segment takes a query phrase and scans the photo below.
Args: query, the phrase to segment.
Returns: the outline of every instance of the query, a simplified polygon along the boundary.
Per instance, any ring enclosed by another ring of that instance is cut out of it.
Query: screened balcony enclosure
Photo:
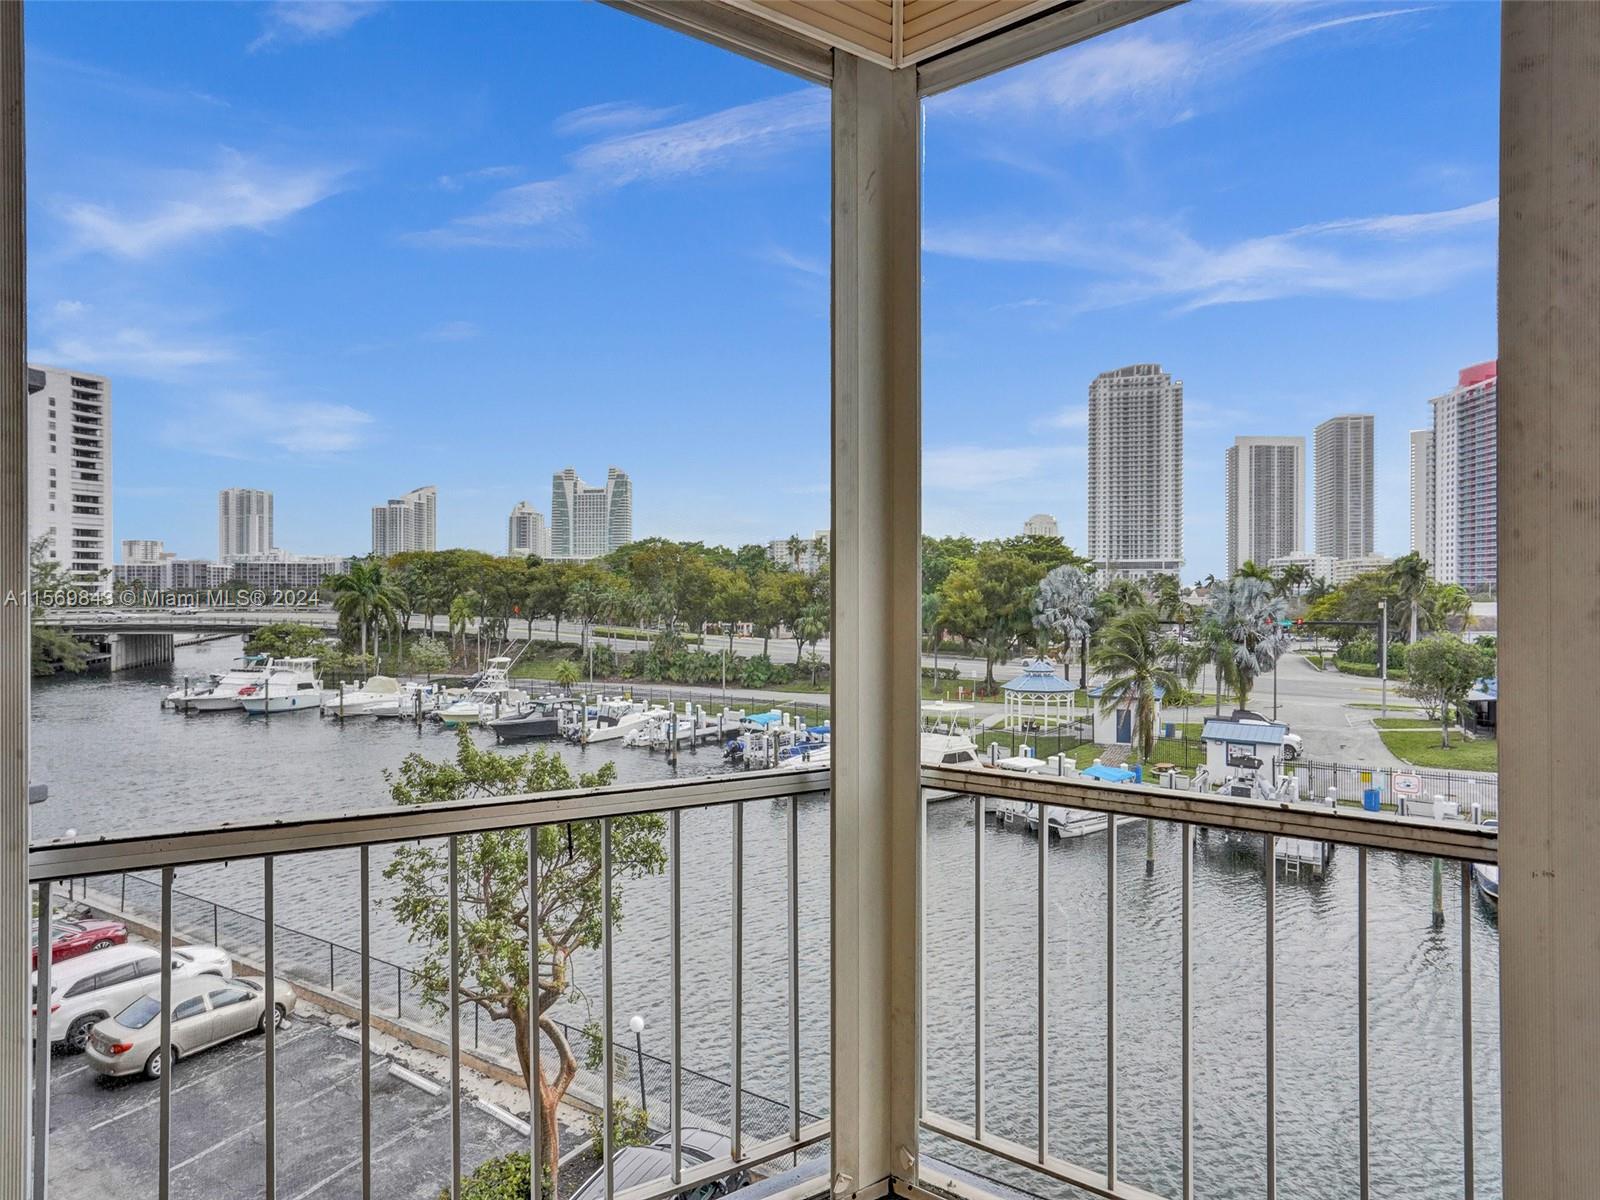
[[[1499,305],[1502,698],[1499,825],[1215,794],[1165,778],[1131,783],[926,762],[921,749],[922,99],[1161,13],[1161,0],[615,0],[610,6],[830,89],[832,744],[828,765],[341,813],[123,836],[29,840],[29,613],[0,607],[0,790],[6,820],[0,1060],[0,1198],[72,1196],[86,1186],[132,1196],[461,1196],[484,1161],[567,1159],[581,1141],[530,1102],[527,1080],[564,1076],[592,1114],[597,1169],[583,1199],[858,1198],[1417,1196],[1587,1198],[1600,1178],[1600,1066],[1599,826],[1579,710],[1599,656],[1600,440],[1592,383],[1600,374],[1600,7],[1527,2],[1502,11]],[[161,1002],[151,1029],[85,1035],[100,1056],[136,1053],[149,1083],[98,1087],[84,1117],[81,1066],[54,1054],[81,969],[40,952],[63,902],[115,919],[148,941]],[[225,945],[260,1006],[259,1034],[227,1052],[249,1066],[250,1087],[208,1093],[218,1075],[180,1053],[190,947]],[[0,11],[0,147],[6,344],[14,369],[25,359],[23,6]],[[27,590],[24,372],[13,369],[0,399],[0,555],[7,591]],[[300,880],[338,876],[355,897],[335,939],[307,937],[284,908]],[[403,966],[373,916],[409,885],[433,939],[426,961]],[[246,912],[195,899],[185,884],[226,874],[257,906]],[[570,953],[573,894],[593,891],[593,946]],[[1499,913],[1491,929],[1475,893],[1474,865],[1499,868]],[[582,1012],[533,999],[571,974],[587,1001]],[[297,1003],[339,1016],[327,1037],[293,1020]],[[1403,1052],[1418,1029],[1449,1050],[1419,1064]],[[513,1194],[556,1200],[539,1170],[525,1169]],[[447,1064],[441,1081],[418,1080],[414,1050]],[[1313,893],[1290,884],[1303,863],[1323,882]],[[1336,995],[1335,1020],[1304,1001]],[[105,1172],[104,1146],[127,1168]]]

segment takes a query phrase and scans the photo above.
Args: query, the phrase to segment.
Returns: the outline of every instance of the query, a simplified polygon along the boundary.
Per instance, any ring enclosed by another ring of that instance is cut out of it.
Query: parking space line
[[[171,1090],[173,1095],[199,1085],[242,1065],[262,1059],[265,1052],[256,1052],[236,1061],[228,1063],[180,1085],[174,1084]],[[156,1106],[160,1103],[159,1096],[143,1104],[116,1114],[90,1126],[89,1132],[96,1131],[123,1119]],[[310,1031],[305,1033],[280,1039],[279,1046],[287,1045],[309,1035]]]
[[[52,1076],[52,1086],[74,1076],[90,1069],[88,1065],[86,1064]]]
[[[446,1104],[424,1119],[407,1127],[393,1137],[372,1148],[371,1154],[375,1163],[379,1154],[407,1138],[415,1135],[418,1130],[430,1124],[435,1123],[448,1114],[450,1107]],[[297,1195],[292,1200],[305,1200],[325,1187],[360,1163],[361,1159],[359,1155]]]
[[[257,1128],[265,1125],[265,1120],[261,1119],[253,1122],[205,1149],[174,1165],[170,1171],[175,1172],[195,1163]],[[278,1110],[280,1114],[313,1102],[345,1085],[349,1080],[359,1074],[359,1068],[354,1072],[348,1073],[319,1091],[291,1104],[278,1106]]]

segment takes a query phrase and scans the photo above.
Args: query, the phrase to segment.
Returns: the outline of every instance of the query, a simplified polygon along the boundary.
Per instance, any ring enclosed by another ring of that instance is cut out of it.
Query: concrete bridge
[[[337,625],[337,614],[329,609],[207,609],[196,611],[162,610],[124,610],[102,607],[52,609],[38,616],[39,623],[64,630],[98,648],[90,656],[90,665],[103,666],[113,672],[147,666],[171,664],[176,646],[245,634],[265,625],[289,621],[333,630]]]

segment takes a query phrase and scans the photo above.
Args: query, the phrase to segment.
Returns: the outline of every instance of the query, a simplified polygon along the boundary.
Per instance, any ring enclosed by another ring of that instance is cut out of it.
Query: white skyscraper
[[[1432,564],[1436,556],[1435,526],[1436,522],[1436,479],[1433,429],[1410,431],[1410,549]]]
[[[1246,437],[1237,437],[1234,445],[1225,451],[1228,575],[1232,576],[1246,560],[1264,566],[1274,559],[1300,552],[1305,546],[1305,468],[1306,440],[1302,437]]]
[[[1180,573],[1183,565],[1183,385],[1155,364],[1137,364],[1101,374],[1090,384],[1088,422],[1088,556],[1101,570],[1114,576],[1145,577],[1159,573]]]
[[[1023,528],[1023,536],[1060,537],[1059,527],[1056,519],[1052,514],[1044,513],[1035,513],[1025,521]]]
[[[270,491],[244,488],[229,488],[218,493],[219,528],[218,561],[225,564],[237,557],[269,553],[274,548],[273,495]]]
[[[1432,401],[1434,413],[1433,448],[1435,487],[1434,520],[1434,577],[1441,582],[1458,583],[1470,591],[1493,590],[1497,584],[1497,362],[1491,361],[1461,370],[1456,388]]]
[[[424,485],[371,510],[372,522],[372,554],[383,557],[410,551],[431,551],[436,549],[436,512],[437,488]]]
[[[632,505],[631,482],[626,473],[614,467],[608,469],[607,483],[602,487],[587,486],[570,467],[553,475],[549,557],[556,559],[587,560],[600,557],[632,541]]]
[[[111,586],[112,550],[111,387],[106,377],[57,368],[27,367],[28,505],[30,542],[44,537],[46,558],[59,563],[73,579],[107,592]]]
[[[174,553],[166,551],[162,540],[139,539],[124,539],[121,543],[121,560],[124,565],[143,565],[158,564],[176,557]]]
[[[512,510],[508,523],[507,555],[535,555],[541,558],[548,558],[550,551],[549,534],[542,514],[525,501],[521,501]]]
[[[1361,558],[1374,554],[1373,416],[1366,414],[1347,414],[1334,417],[1317,426],[1314,433],[1316,525],[1315,552],[1337,560]]]

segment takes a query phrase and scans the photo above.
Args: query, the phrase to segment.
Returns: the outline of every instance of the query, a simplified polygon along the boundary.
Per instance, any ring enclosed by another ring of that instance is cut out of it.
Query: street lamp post
[[[630,1029],[634,1032],[636,1041],[636,1056],[641,1094],[641,1109],[644,1120],[648,1125],[648,1098],[645,1083],[645,1074],[642,1050],[642,1033],[646,1024],[644,1017],[639,1014],[635,1014],[630,1018],[629,1025]]]
[[[1380,600],[1379,604],[1380,620],[1380,643],[1379,647],[1380,659],[1379,667],[1382,686],[1381,713],[1383,718],[1387,719],[1387,631],[1388,627],[1387,614],[1387,600]]]

